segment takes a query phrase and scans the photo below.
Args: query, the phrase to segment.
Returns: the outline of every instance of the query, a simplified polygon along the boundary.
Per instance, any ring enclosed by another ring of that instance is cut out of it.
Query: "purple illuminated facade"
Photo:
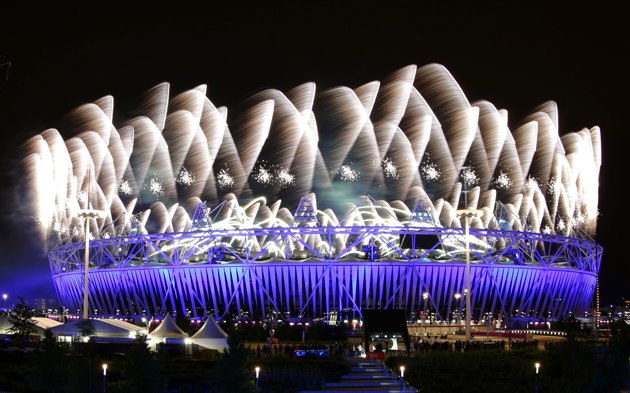
[[[193,316],[237,314],[247,318],[267,318],[271,314],[299,318],[361,317],[363,308],[403,308],[411,318],[425,312],[444,322],[462,311],[465,300],[466,243],[470,244],[472,316],[476,319],[514,315],[557,318],[590,310],[603,251],[592,239],[597,229],[598,180],[601,163],[601,136],[598,126],[560,134],[556,102],[545,102],[521,120],[508,124],[508,112],[484,100],[469,102],[452,75],[440,64],[403,67],[383,79],[352,88],[342,86],[318,91],[314,83],[306,83],[283,93],[272,88],[255,93],[233,112],[213,104],[207,97],[205,84],[171,97],[169,83],[158,84],[143,96],[133,118],[114,125],[114,100],[110,95],[77,108],[64,119],[64,129],[48,129],[24,143],[18,198],[37,228],[48,255],[53,278],[61,303],[71,311],[82,309],[85,255],[89,255],[89,312],[94,314],[151,315],[172,311]],[[477,212],[466,226],[461,210]],[[85,222],[88,211],[100,212]]]
[[[322,317],[337,314],[360,317],[362,308],[388,308],[405,309],[411,315],[429,312],[444,321],[463,305],[453,295],[464,294],[465,260],[443,251],[463,242],[462,229],[397,227],[317,227],[217,230],[135,236],[97,241],[91,245],[90,302],[93,313],[133,315],[154,314],[174,310],[195,316],[202,316],[209,312],[223,314],[230,311],[238,314],[264,318],[271,311],[290,317]],[[473,316],[481,320],[491,315],[566,316],[570,313],[590,309],[602,252],[601,247],[590,241],[567,237],[511,231],[472,229],[470,235],[483,240],[487,248],[471,247],[471,287]],[[50,254],[53,276],[63,304],[79,309],[82,302],[82,271],[84,248],[80,243],[54,249]],[[246,248],[237,250],[224,246],[230,242],[245,243],[252,237],[268,237],[280,247],[298,242],[304,245],[304,252],[292,253],[290,248],[283,250],[290,259],[269,258],[265,250],[251,252]],[[314,236],[329,240],[341,234],[355,239],[343,252],[335,255],[323,255],[302,239]],[[393,239],[403,239],[409,237],[408,250],[394,245],[389,257],[381,257],[378,244],[391,244]],[[428,250],[416,248],[420,243],[435,242]],[[427,303],[423,299],[423,293],[428,293]]]

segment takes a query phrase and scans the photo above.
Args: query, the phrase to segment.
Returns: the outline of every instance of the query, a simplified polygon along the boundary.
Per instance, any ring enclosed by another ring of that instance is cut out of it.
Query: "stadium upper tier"
[[[171,97],[169,83],[158,84],[143,96],[133,118],[114,125],[114,99],[110,95],[79,107],[67,116],[63,127],[43,131],[23,144],[19,199],[37,224],[45,248],[84,241],[85,235],[81,212],[91,208],[102,212],[99,218],[90,221],[90,239],[123,237],[134,231],[148,233],[188,232],[198,227],[199,211],[226,203],[219,229],[291,227],[304,222],[295,216],[306,194],[319,226],[402,226],[420,213],[431,226],[447,228],[462,227],[457,209],[479,209],[484,213],[471,221],[471,228],[492,228],[576,237],[591,237],[596,231],[599,171],[601,164],[600,128],[596,127],[560,135],[556,103],[544,102],[510,130],[507,111],[482,100],[470,103],[458,84],[441,64],[419,66],[411,65],[398,70],[380,82],[372,81],[356,88],[338,87],[318,91],[314,83],[304,83],[284,93],[270,88],[252,95],[233,113],[212,103],[206,96],[205,84]],[[360,209],[355,199],[362,194],[380,209]]]

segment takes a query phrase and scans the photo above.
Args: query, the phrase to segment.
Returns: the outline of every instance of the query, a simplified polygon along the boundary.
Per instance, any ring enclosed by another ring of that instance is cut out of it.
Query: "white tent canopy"
[[[30,320],[35,327],[35,334],[43,335],[45,330],[62,324],[55,320],[49,318],[41,317],[34,317]],[[12,326],[9,317],[0,317],[0,334],[10,334],[9,330]]]
[[[56,320],[50,318],[44,317],[34,317],[30,319],[37,327],[43,330],[45,330],[62,324],[62,323]]]
[[[208,316],[208,317],[204,324],[191,338],[192,342],[202,347],[222,351],[228,346],[227,341],[228,336],[222,328],[220,327],[212,316]]]
[[[181,330],[169,314],[166,315],[160,324],[152,331],[147,335],[150,350],[156,351],[159,343],[183,344],[187,342],[188,338],[188,334]]]
[[[80,319],[76,319],[54,327],[50,328],[55,336],[65,336],[78,337],[82,336],[88,326],[93,329],[93,333],[89,336],[104,337],[108,337],[127,338],[134,337],[136,333],[143,328],[130,324],[121,325],[118,321],[107,319],[88,319],[89,325],[86,326],[86,320]]]
[[[125,329],[132,335],[134,336],[138,334],[142,333],[146,334],[146,328],[141,326],[136,325],[132,323],[117,319],[111,318],[106,319],[99,319],[102,321],[111,325]]]
[[[152,331],[147,335],[151,339],[178,338],[187,338],[189,335],[179,328],[175,322],[169,314],[167,314],[161,323]]]

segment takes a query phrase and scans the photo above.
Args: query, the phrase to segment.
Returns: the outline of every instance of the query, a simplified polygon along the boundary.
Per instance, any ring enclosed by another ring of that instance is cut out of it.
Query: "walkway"
[[[401,381],[400,376],[395,374],[381,362],[377,361],[367,360],[360,358],[353,358],[349,360],[351,368],[351,372],[343,376],[340,382],[334,382],[326,383],[324,390],[310,391],[302,391],[299,393],[312,393],[329,392],[342,393],[346,392],[351,393],[355,393],[359,391],[366,391],[372,393],[397,393],[401,392],[410,393],[417,393],[417,390],[409,385],[406,381]]]

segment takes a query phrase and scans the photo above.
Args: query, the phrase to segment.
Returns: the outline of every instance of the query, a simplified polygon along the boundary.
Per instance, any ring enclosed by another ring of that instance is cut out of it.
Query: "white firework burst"
[[[280,184],[283,188],[288,186],[292,184],[294,184],[295,178],[295,176],[289,172],[289,170],[284,169],[280,169],[278,172],[277,177]]]
[[[224,168],[219,171],[217,175],[217,182],[218,184],[221,189],[225,189],[233,186],[235,182],[234,178],[230,175],[229,170],[228,168]]]
[[[395,180],[397,180],[399,177],[398,169],[396,165],[391,158],[387,157],[386,157],[381,164],[385,177],[391,178]]]
[[[349,166],[350,165],[342,165],[339,170],[339,174],[342,181],[348,182],[352,182],[358,180],[360,174]]]
[[[468,167],[463,167],[461,173],[461,178],[463,182],[466,189],[470,188],[478,183],[479,179],[475,172],[473,167],[467,166]]]
[[[154,175],[150,180],[149,186],[149,190],[154,196],[158,197],[164,194],[164,188],[160,180],[157,175]]]
[[[502,171],[499,171],[499,175],[493,180],[493,183],[497,189],[509,190],[512,187],[513,183],[512,179],[510,178],[508,174]]]
[[[128,181],[129,180],[123,179],[118,188],[118,190],[119,194],[124,195],[132,195],[133,191]]]
[[[438,181],[441,177],[441,172],[437,166],[433,163],[429,162],[421,166],[421,171],[423,179],[429,181]]]
[[[547,190],[549,195],[551,196],[555,196],[560,190],[560,183],[556,181],[556,180],[552,178],[547,183]]]
[[[273,175],[270,169],[269,169],[263,164],[259,164],[259,165],[256,169],[253,175],[254,180],[255,180],[259,183],[265,185],[269,185],[273,183],[274,179]]]
[[[552,230],[550,226],[548,225],[544,225],[546,226],[542,228],[541,232],[545,234],[551,234],[552,232]]]
[[[559,218],[557,222],[556,226],[558,230],[558,231],[563,232],[567,229],[567,227],[563,218]]]
[[[539,189],[540,187],[539,181],[534,177],[532,176],[530,176],[525,180],[524,185],[525,189],[528,190]]]
[[[576,211],[571,221],[572,226],[577,227],[579,227],[585,224],[586,220],[586,216],[580,211]]]
[[[193,173],[189,171],[184,167],[182,167],[178,175],[176,180],[177,184],[179,184],[185,187],[188,187],[195,183],[195,177]]]

